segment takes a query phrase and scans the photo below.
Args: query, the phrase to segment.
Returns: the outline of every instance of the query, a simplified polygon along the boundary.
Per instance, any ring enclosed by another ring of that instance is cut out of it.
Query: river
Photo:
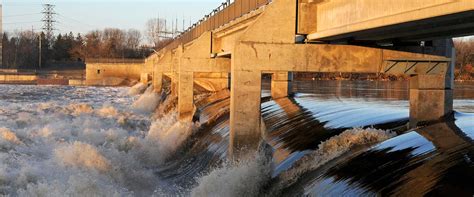
[[[0,195],[23,196],[199,196],[267,196],[402,195],[449,194],[459,196],[472,196],[474,179],[474,146],[472,142],[474,135],[474,83],[457,83],[455,94],[455,120],[435,124],[409,131],[406,126],[408,119],[408,86],[406,82],[338,81],[297,81],[294,85],[294,95],[288,98],[269,100],[268,82],[263,84],[262,116],[266,131],[265,140],[270,146],[257,153],[252,159],[236,162],[226,162],[229,132],[229,91],[223,91],[216,94],[205,94],[198,96],[196,122],[177,122],[175,98],[165,94],[159,95],[143,86],[136,86],[132,88],[116,87],[89,87],[0,85]]]

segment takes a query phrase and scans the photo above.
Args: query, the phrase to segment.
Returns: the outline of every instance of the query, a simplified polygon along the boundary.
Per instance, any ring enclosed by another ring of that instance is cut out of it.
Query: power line
[[[97,28],[97,26],[88,24],[75,19],[70,17],[65,16],[61,14],[57,13],[57,15],[65,19],[75,22],[79,24],[84,25],[95,28]]]
[[[29,16],[43,14],[41,13],[32,13],[30,14],[23,14],[9,15],[1,16],[4,18],[14,17]]]
[[[43,21],[23,21],[21,22],[17,22],[3,23],[3,25],[8,25],[23,24],[36,23],[40,23]]]
[[[31,7],[29,8],[34,7],[38,7],[43,5],[41,4],[30,4],[32,3],[24,4],[16,4],[4,3],[1,5],[5,8],[6,7]]]

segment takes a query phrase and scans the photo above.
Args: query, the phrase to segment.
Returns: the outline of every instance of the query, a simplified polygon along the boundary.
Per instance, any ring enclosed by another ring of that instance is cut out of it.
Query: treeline
[[[140,31],[132,29],[128,30],[124,30],[112,28],[106,28],[108,29],[92,31],[85,35],[69,33],[70,34],[59,34],[53,38],[49,38],[43,33],[38,34],[32,31],[25,31],[17,32],[12,34],[8,33],[3,33],[3,60],[2,64],[4,68],[37,69],[41,67],[46,68],[58,62],[83,62],[88,59],[93,58],[145,58],[153,52],[152,48],[141,44],[143,39]]]
[[[457,39],[454,41],[456,50],[456,71],[455,76],[456,74],[456,79],[461,80],[473,80],[474,78],[474,71],[473,67],[474,63],[474,38],[472,37],[470,38],[461,38]]]

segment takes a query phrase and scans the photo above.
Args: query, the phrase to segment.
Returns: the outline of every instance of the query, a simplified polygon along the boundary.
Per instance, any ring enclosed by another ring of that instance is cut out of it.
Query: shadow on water
[[[359,154],[351,155],[349,154],[333,163],[323,171],[309,173],[294,186],[286,191],[289,195],[297,193],[312,196],[355,195],[371,195],[420,196],[424,195],[437,196],[472,196],[474,189],[472,185],[474,181],[474,154],[473,137],[474,115],[456,114],[457,122],[447,122],[437,123],[399,136],[379,144]]]

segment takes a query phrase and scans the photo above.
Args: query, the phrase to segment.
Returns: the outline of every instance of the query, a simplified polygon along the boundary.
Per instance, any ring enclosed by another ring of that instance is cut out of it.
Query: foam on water
[[[15,99],[3,101],[0,116],[0,195],[27,196],[100,196],[153,195],[161,186],[160,179],[154,172],[187,138],[196,126],[189,122],[179,122],[175,112],[154,120],[150,118],[150,114],[134,113],[132,106],[134,99],[126,95],[117,94],[117,89],[109,88],[99,89],[103,92],[91,91],[92,87],[80,87],[75,90],[70,90],[63,98],[53,94],[50,98],[44,98],[17,103]],[[34,87],[21,86],[16,88],[18,92],[37,91]],[[84,96],[92,99],[83,100]],[[53,92],[55,87],[49,87]],[[149,90],[145,93],[151,94]]]
[[[364,129],[357,128],[348,130],[321,143],[316,151],[311,152],[299,160],[288,170],[279,175],[282,181],[280,187],[288,185],[294,182],[305,173],[316,169],[347,152],[356,146],[372,144],[386,140],[396,136],[396,133],[388,131],[375,129]]]
[[[142,83],[138,83],[132,87],[128,90],[128,94],[131,96],[133,96],[141,94],[147,89],[147,85],[146,85]]]
[[[146,90],[132,105],[133,109],[139,112],[148,113],[154,112],[158,105],[160,101],[160,95],[154,91],[154,90],[153,86],[149,86]]]
[[[11,131],[8,129],[4,128],[0,128],[0,149],[10,149],[21,143],[16,134]]]
[[[272,168],[272,157],[268,149],[260,151],[254,156],[240,161],[236,163],[227,163],[222,167],[213,170],[209,174],[198,179],[198,186],[192,190],[191,195],[196,197],[205,196],[226,196],[230,197],[245,196],[258,196],[262,191],[264,187],[269,181],[271,177]]]
[[[102,154],[98,152],[98,150],[91,145],[76,141],[72,144],[68,144],[64,146],[60,147],[55,150],[54,154],[58,163],[65,166],[83,168],[94,169],[100,172],[106,172],[111,169],[110,161],[107,160]]]
[[[140,153],[142,156],[142,160],[150,165],[154,165],[154,166],[162,164],[171,154],[175,152],[184,141],[187,140],[194,130],[200,126],[189,122],[182,122],[177,120],[177,112],[173,112],[153,122],[147,135],[142,141],[140,149]]]

